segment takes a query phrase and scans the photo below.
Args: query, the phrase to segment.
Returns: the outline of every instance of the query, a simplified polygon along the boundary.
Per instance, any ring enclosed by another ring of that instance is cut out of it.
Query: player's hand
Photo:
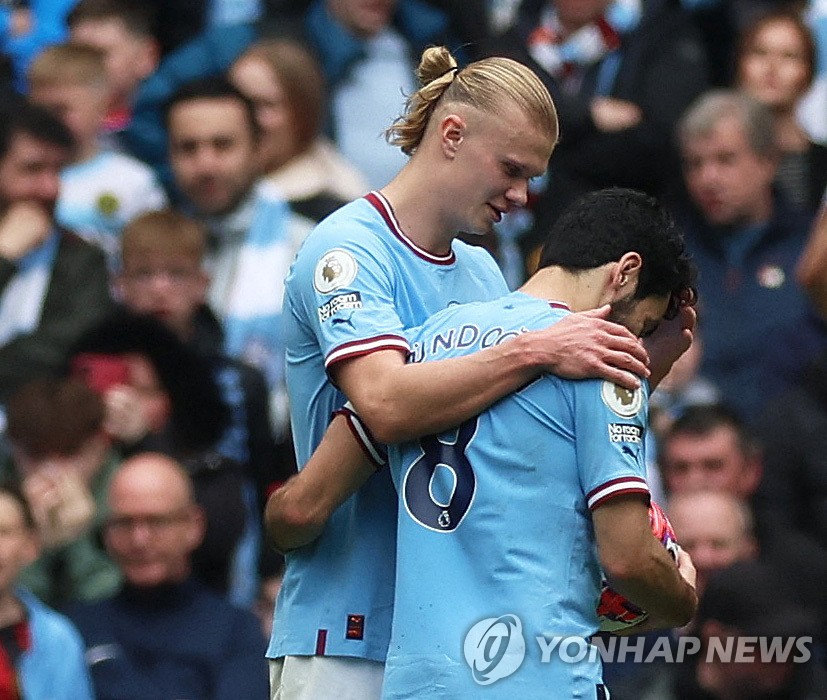
[[[0,220],[0,257],[15,262],[37,247],[45,241],[52,229],[53,224],[49,215],[41,205],[28,201],[21,201],[10,205]]]
[[[548,372],[570,379],[601,378],[615,383],[630,390],[638,389],[642,379],[649,376],[648,355],[641,341],[622,325],[607,320],[611,308],[607,305],[598,309],[572,314],[546,329],[536,332],[544,345],[544,351],[552,357],[545,365]]]
[[[674,319],[661,322],[656,331],[644,341],[650,360],[650,385],[653,390],[668,373],[675,362],[691,345],[698,315],[692,306],[682,306]]]
[[[109,436],[127,444],[136,443],[150,432],[150,423],[148,418],[145,414],[139,394],[132,386],[118,385],[108,390],[104,396],[105,412],[104,429]]]

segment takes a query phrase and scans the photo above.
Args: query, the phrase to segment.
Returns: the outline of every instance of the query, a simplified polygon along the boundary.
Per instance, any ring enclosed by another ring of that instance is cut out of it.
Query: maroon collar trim
[[[456,259],[453,249],[447,256],[437,256],[420,247],[404,234],[387,199],[378,191],[372,191],[364,197],[380,214],[393,234],[418,257],[436,265],[450,265],[455,263]]]

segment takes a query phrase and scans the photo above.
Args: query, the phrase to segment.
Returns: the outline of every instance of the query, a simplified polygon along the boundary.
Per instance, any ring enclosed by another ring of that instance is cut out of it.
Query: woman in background
[[[231,67],[229,76],[238,89],[255,103],[257,120],[261,129],[260,165],[265,177],[275,183],[296,212],[314,221],[318,221],[343,204],[365,194],[368,188],[363,176],[349,163],[322,134],[326,93],[324,79],[316,60],[302,45],[294,41],[279,39],[261,41],[251,46]]]
[[[795,12],[781,10],[764,15],[745,28],[740,39],[736,62],[736,86],[771,108],[775,116],[776,135],[780,158],[776,185],[786,199],[793,205],[813,213],[817,210],[827,182],[827,147],[813,143],[796,119],[796,108],[811,84],[814,75],[816,54],[814,41],[806,25]]]

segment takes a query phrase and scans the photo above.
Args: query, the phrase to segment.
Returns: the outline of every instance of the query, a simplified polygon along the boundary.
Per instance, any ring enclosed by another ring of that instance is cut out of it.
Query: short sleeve
[[[646,463],[644,449],[644,440],[648,411],[648,390],[646,386],[632,392],[607,381],[589,380],[577,383],[575,394],[575,434],[578,470],[582,490],[585,495],[589,509],[593,510],[612,498],[636,492],[649,498],[649,490],[646,480]]]
[[[298,297],[308,324],[319,343],[327,368],[340,361],[384,349],[395,349],[406,354],[410,351],[396,307],[394,293],[396,268],[388,250],[356,219],[339,226],[336,238],[326,235],[311,236],[306,242],[288,281],[288,295],[292,298]]]

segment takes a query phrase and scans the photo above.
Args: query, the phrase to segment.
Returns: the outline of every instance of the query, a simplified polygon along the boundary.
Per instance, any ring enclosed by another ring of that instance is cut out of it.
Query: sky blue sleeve
[[[608,381],[588,380],[575,383],[574,400],[576,450],[579,476],[582,490],[586,497],[589,509],[593,510],[610,498],[631,493],[638,493],[648,497],[649,491],[646,479],[646,463],[644,449],[644,438],[648,412],[648,391],[646,387],[630,392]]]
[[[359,232],[357,223],[353,231],[342,231],[340,225],[336,236],[316,236],[314,241],[308,240],[300,253],[301,262],[295,268],[288,283],[290,295],[298,294],[306,319],[318,341],[327,367],[339,361],[383,349],[396,349],[407,354],[408,346],[397,310],[394,290],[396,269],[390,253],[366,231]]]

